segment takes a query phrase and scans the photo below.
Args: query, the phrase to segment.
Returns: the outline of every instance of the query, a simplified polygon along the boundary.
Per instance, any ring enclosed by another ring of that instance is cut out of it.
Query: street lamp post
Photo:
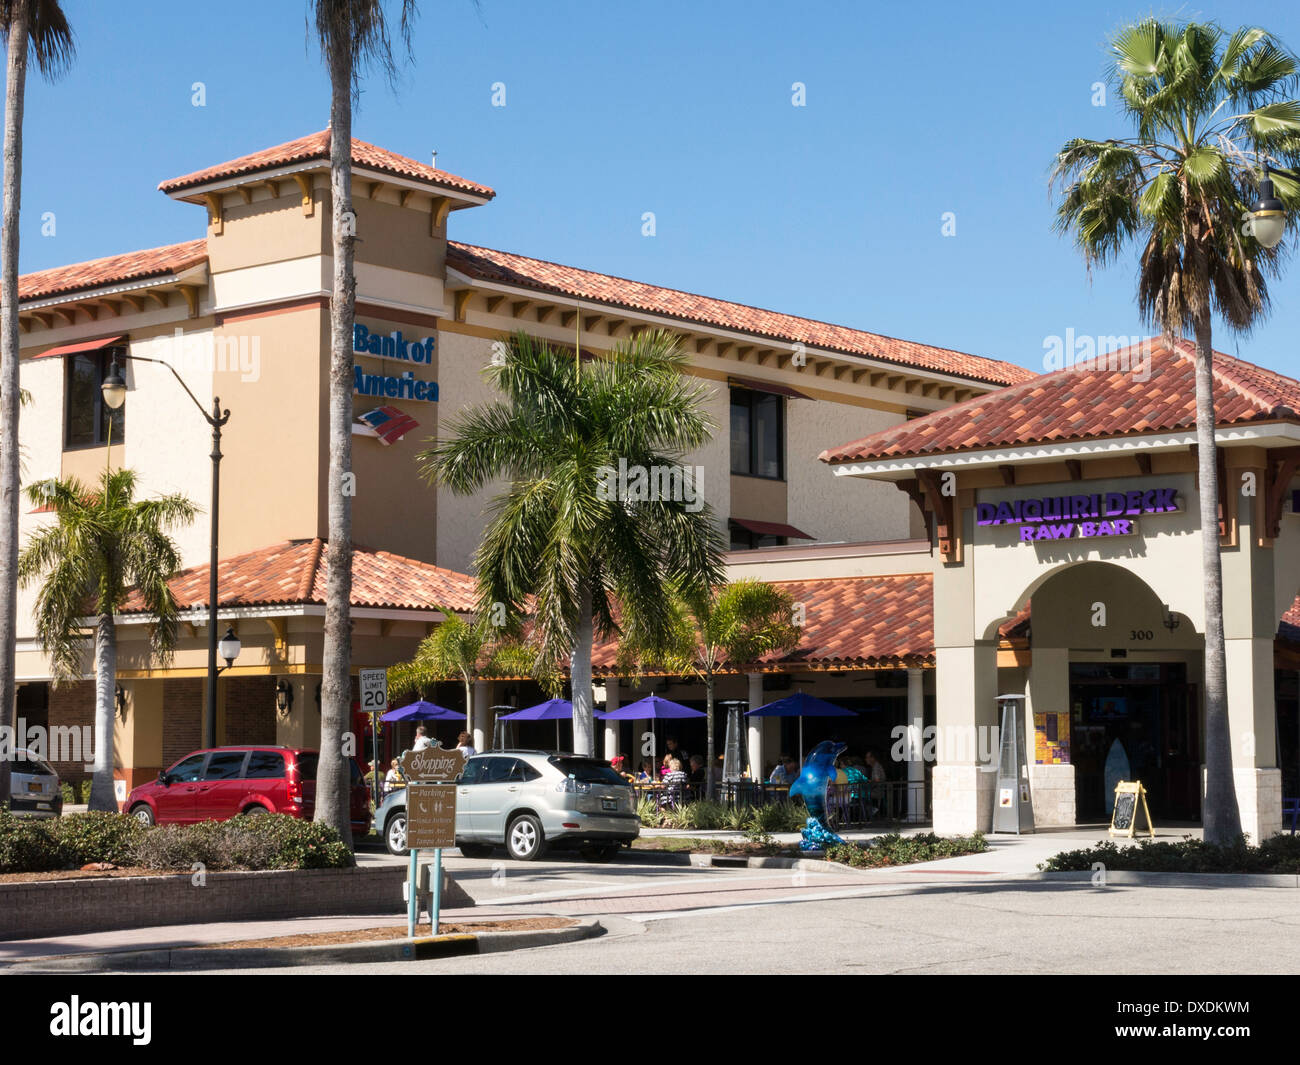
[[[207,687],[203,727],[204,747],[216,747],[216,684],[219,671],[217,666],[218,646],[218,585],[217,581],[219,514],[219,477],[221,454],[221,431],[231,415],[229,410],[221,411],[219,397],[214,397],[211,415],[207,412],[174,368],[164,360],[115,353],[109,372],[101,386],[104,402],[113,410],[119,409],[126,400],[127,386],[118,365],[118,359],[154,363],[166,367],[176,379],[212,429],[212,470],[210,536],[210,571],[209,575]],[[221,641],[223,654],[229,668],[241,646],[231,630],[226,637]],[[224,652],[233,648],[233,653],[225,657]]]
[[[1285,206],[1276,196],[1270,174],[1277,173],[1293,179],[1300,179],[1300,175],[1288,170],[1272,167],[1267,163],[1263,163],[1263,177],[1260,183],[1257,200],[1250,213],[1253,233],[1257,241],[1266,248],[1272,249],[1280,243],[1284,235],[1286,226]]]

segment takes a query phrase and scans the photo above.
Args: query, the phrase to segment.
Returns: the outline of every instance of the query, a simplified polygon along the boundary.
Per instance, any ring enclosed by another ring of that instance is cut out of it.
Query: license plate
[[[28,787],[28,791],[31,793],[41,793],[43,790],[42,784],[34,782],[29,782]]]
[[[617,800],[610,798],[602,798],[601,803],[601,808],[605,811],[615,811],[618,807]]]

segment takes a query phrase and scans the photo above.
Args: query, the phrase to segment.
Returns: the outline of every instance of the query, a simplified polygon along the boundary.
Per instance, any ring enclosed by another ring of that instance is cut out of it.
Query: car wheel
[[[407,817],[405,811],[394,814],[388,819],[384,833],[386,846],[390,853],[394,855],[405,855],[407,851]]]
[[[486,858],[490,857],[493,847],[489,844],[458,841],[456,844],[462,855],[467,858]]]
[[[545,841],[544,833],[540,822],[534,815],[524,814],[512,820],[506,831],[506,847],[511,858],[521,861],[531,861],[540,857],[544,851]]]
[[[620,849],[618,845],[606,845],[591,845],[581,848],[580,853],[584,861],[595,863],[606,863],[612,861]]]
[[[131,815],[135,820],[145,827],[152,827],[155,823],[155,818],[152,810],[145,804],[141,803],[132,808]]]
[[[265,807],[258,805],[253,805],[243,811],[243,815],[251,817],[264,815],[269,812]]]

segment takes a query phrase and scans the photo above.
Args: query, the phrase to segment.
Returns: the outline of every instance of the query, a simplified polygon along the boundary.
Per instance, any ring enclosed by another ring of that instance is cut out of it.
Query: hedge
[[[1045,871],[1092,871],[1096,865],[1115,871],[1217,873],[1300,874],[1300,836],[1275,835],[1257,846],[1250,846],[1243,835],[1228,845],[1216,845],[1189,836],[1180,841],[1162,842],[1144,840],[1134,845],[1118,846],[1111,840],[1090,848],[1060,853],[1039,864],[1039,869]]]

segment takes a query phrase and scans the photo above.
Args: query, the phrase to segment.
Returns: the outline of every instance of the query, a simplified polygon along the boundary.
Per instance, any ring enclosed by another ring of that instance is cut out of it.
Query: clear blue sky
[[[436,146],[441,167],[496,188],[493,204],[451,215],[452,238],[1039,367],[1048,336],[1146,334],[1133,303],[1134,255],[1090,280],[1075,249],[1054,233],[1046,176],[1055,151],[1067,137],[1127,135],[1116,108],[1091,106],[1092,84],[1104,76],[1106,35],[1118,24],[1151,12],[1150,5],[932,2],[925,4],[707,0],[635,2],[423,0],[413,52],[394,93],[377,75],[367,79],[354,135],[424,161]],[[202,235],[203,212],[157,193],[158,181],[321,129],[328,121],[329,87],[315,44],[305,39],[307,0],[227,0],[216,8],[158,0],[63,0],[80,40],[74,72],[54,86],[28,82],[21,269],[28,271]],[[1274,286],[1273,314],[1249,338],[1216,331],[1216,347],[1300,377],[1300,266],[1299,261]],[[1264,25],[1300,51],[1300,10],[1274,2],[1168,7],[1179,16]],[[56,212],[57,236],[41,237],[41,215]],[[191,84],[206,84],[206,107],[191,106]],[[806,84],[806,107],[791,106],[792,83]],[[640,235],[645,211],[656,214],[657,236]],[[956,214],[956,236],[941,235],[943,212]],[[491,106],[495,82],[506,86],[506,107]]]

